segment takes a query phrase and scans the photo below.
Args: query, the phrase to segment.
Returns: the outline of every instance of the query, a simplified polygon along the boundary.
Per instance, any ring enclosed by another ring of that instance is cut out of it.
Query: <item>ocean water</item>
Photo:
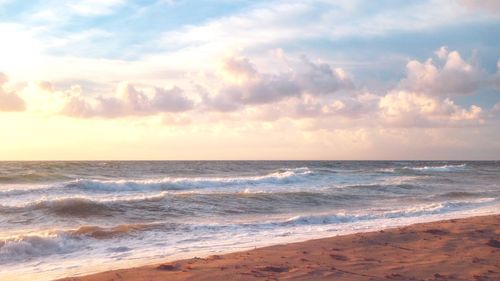
[[[97,162],[0,162],[0,280],[50,280],[55,278],[169,260],[249,249],[255,247],[304,240],[449,218],[500,213],[500,162],[342,161],[235,161]]]

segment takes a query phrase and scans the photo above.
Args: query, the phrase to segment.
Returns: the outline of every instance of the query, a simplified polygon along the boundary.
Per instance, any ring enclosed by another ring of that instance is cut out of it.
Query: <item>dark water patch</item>
[[[98,215],[104,215],[111,209],[106,204],[82,198],[66,198],[64,199],[59,199],[53,200],[43,201],[36,203],[31,206],[34,209],[43,210],[56,215],[63,216],[71,216],[82,217]]]
[[[66,180],[70,179],[70,177],[66,175],[62,174],[52,173],[27,172],[22,172],[20,173],[0,173],[0,184],[15,184],[38,183],[42,183]]]
[[[139,232],[157,229],[161,227],[166,226],[161,224],[124,224],[113,227],[109,227],[89,226],[82,226],[75,230],[70,231],[66,232],[74,236],[83,236],[90,237],[96,239],[109,239],[121,236],[134,234]]]
[[[20,206],[10,206],[0,205],[0,213],[20,213],[36,211],[42,211],[59,216],[69,216],[82,217],[98,215],[104,215],[111,209],[106,204],[88,199],[84,198],[60,198],[62,199],[44,200],[40,200],[35,202],[31,202]]]
[[[448,192],[438,195],[438,197],[443,198],[455,199],[466,198],[472,198],[479,197],[483,194],[479,193],[470,192],[462,191],[451,191],[453,192]]]

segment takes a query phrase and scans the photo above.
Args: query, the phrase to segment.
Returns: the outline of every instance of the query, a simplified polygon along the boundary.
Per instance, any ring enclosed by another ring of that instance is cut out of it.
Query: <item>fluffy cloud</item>
[[[448,52],[447,47],[442,47],[435,53],[439,58],[444,60],[444,65],[440,68],[431,58],[424,62],[420,62],[416,60],[411,60],[406,67],[406,78],[401,81],[401,87],[410,91],[425,93],[436,95],[468,95],[472,94],[479,89],[484,78],[484,73],[477,65],[463,60],[459,52],[455,51]]]
[[[289,71],[275,74],[262,73],[257,70],[248,58],[242,58],[232,57],[225,60],[223,64],[223,77],[225,84],[218,92],[215,96],[210,96],[207,91],[203,90],[200,91],[205,105],[211,109],[219,111],[231,111],[249,105],[260,105],[278,102],[293,97],[297,98],[306,94],[317,96],[324,95],[328,95],[342,90],[353,89],[354,87],[352,80],[344,70],[339,68],[333,69],[328,64],[320,63],[313,63],[304,56],[297,62],[291,63]]]
[[[104,90],[84,92],[78,84],[65,91],[56,90],[58,86],[45,81],[31,83],[18,94],[27,101],[27,111],[64,115],[82,118],[98,117],[115,118],[130,116],[146,116],[162,114],[163,123],[176,126],[193,124],[203,119],[202,115],[210,115],[211,120],[241,122],[245,120],[261,120],[272,122],[281,119],[288,119],[306,123],[315,120],[324,128],[347,127],[456,127],[482,124],[497,116],[492,109],[485,110],[475,105],[467,107],[458,105],[449,97],[453,94],[473,93],[493,77],[493,83],[497,83],[500,71],[495,75],[488,74],[474,64],[464,61],[458,52],[442,47],[435,52],[443,66],[438,65],[430,59],[422,63],[415,60],[408,62],[407,75],[388,90],[378,93],[354,84],[353,79],[343,69],[335,68],[328,64],[310,60],[304,56],[297,59],[290,59],[281,54],[279,58],[281,65],[273,72],[261,72],[249,58],[236,56],[227,57],[212,73],[202,72],[202,76],[191,76],[196,83],[202,84],[195,93],[185,93],[179,86],[168,89],[135,85],[125,82],[119,84],[113,92],[106,90],[107,94],[96,94]],[[3,93],[2,99],[10,102],[8,107],[12,111],[15,95]],[[199,93],[200,103],[188,97]],[[19,98],[17,110],[22,110],[24,105]],[[7,79],[4,74],[0,79],[5,84]],[[189,89],[188,84],[182,84],[184,89]]]
[[[8,78],[4,73],[0,72],[0,111],[24,111],[26,107],[25,104],[24,100],[19,97],[14,91],[7,91],[4,87],[6,83],[7,83],[9,79]]]
[[[315,95],[330,94],[343,89],[350,89],[354,88],[353,82],[347,73],[341,68],[332,69],[330,65],[323,63],[318,63],[316,64],[310,61],[307,57],[303,56],[298,64],[294,68],[294,76],[295,78],[301,86],[303,90]]]
[[[441,100],[436,97],[413,92],[401,91],[392,91],[380,99],[379,104],[380,112],[380,116],[386,124],[398,127],[437,127],[460,126],[473,124],[477,124],[483,122],[481,118],[482,109],[478,106],[472,105],[469,109],[465,109],[455,104],[452,100],[448,99]]]
[[[115,96],[111,97],[99,96],[95,98],[85,98],[82,94],[81,89],[77,86],[72,88],[67,94],[67,101],[62,109],[62,113],[69,116],[78,117],[92,117],[96,116],[113,118],[118,117],[137,115],[150,115],[165,112],[181,112],[189,110],[193,107],[193,102],[185,96],[183,92],[180,88],[176,87],[169,89],[153,88],[151,93],[147,94],[128,83],[120,83],[116,90]]]
[[[320,118],[343,117],[349,119],[357,119],[365,117],[376,112],[378,103],[379,97],[370,93],[363,92],[347,96],[339,97],[330,97],[306,95],[288,104],[288,106],[279,105],[272,109],[274,113],[279,112],[284,116],[295,118]]]

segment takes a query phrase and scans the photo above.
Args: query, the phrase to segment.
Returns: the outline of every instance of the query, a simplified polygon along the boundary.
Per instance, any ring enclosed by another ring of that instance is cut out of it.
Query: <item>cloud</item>
[[[494,74],[491,80],[492,86],[497,89],[500,89],[500,60],[498,61],[497,62],[497,70],[496,74]]]
[[[496,13],[500,12],[500,2],[496,0],[461,0],[460,2],[468,8],[476,10],[483,10],[492,13]]]
[[[447,47],[441,47],[436,53],[438,57],[444,60],[444,65],[440,67],[430,58],[424,62],[420,62],[416,60],[411,60],[406,66],[406,77],[401,81],[400,86],[404,89],[412,91],[437,95],[470,95],[477,91],[485,78],[485,73],[475,64],[464,61],[458,51],[454,51],[448,52]]]
[[[476,12],[473,16],[470,11],[454,1],[417,1],[403,4],[380,5],[376,6],[370,5],[365,1],[324,1],[320,0],[303,3],[291,3],[284,1],[269,1],[257,4],[250,8],[234,14],[213,18],[196,25],[187,25],[179,30],[166,32],[163,36],[162,45],[183,48],[190,46],[203,46],[207,48],[229,46],[252,48],[259,45],[279,47],[295,40],[337,40],[347,38],[363,38],[380,36],[395,33],[434,30],[440,27],[453,25],[458,23],[479,21],[483,18]]]
[[[306,57],[302,55],[301,61],[294,69],[294,75],[296,79],[301,86],[303,90],[315,95],[330,94],[343,89],[350,89],[354,88],[353,82],[347,73],[343,69],[339,68],[332,69],[331,66],[325,63],[313,63]]]
[[[176,87],[169,89],[156,88],[150,89],[153,93],[147,94],[143,91],[137,89],[134,85],[124,82],[119,84],[113,97],[99,96],[95,98],[85,98],[82,94],[80,86],[74,86],[67,94],[67,100],[61,112],[65,115],[76,117],[103,117],[112,118],[128,116],[140,116],[151,115],[166,112],[183,112],[189,110],[193,107],[193,102],[185,96],[183,92],[180,88]]]
[[[488,74],[472,62],[465,62],[458,52],[442,47],[435,53],[438,58],[436,64],[431,58],[423,63],[413,59],[406,66],[407,75],[387,90],[379,92],[355,84],[351,75],[341,68],[336,68],[330,64],[303,56],[298,58],[287,57],[281,52],[277,61],[280,66],[263,72],[250,58],[242,56],[228,56],[214,67],[214,72],[185,75],[182,88],[175,86],[168,89],[150,86],[146,83],[119,83],[113,91],[103,87],[91,90],[84,84],[85,92],[78,84],[64,91],[58,90],[61,84],[44,81],[29,83],[29,89],[19,93],[27,102],[28,111],[50,113],[82,118],[100,117],[105,118],[136,117],[162,115],[165,124],[174,125],[196,124],[203,114],[210,114],[213,121],[232,120],[236,122],[251,120],[275,121],[281,119],[286,119],[309,122],[315,119],[327,129],[337,126],[374,127],[453,127],[479,125],[490,120],[493,115],[476,105],[462,106],[457,104],[449,97],[464,89],[470,94],[477,92],[493,75]],[[192,82],[199,84],[193,93],[188,85]],[[182,113],[189,111],[196,115],[181,118]]]
[[[380,109],[379,113],[383,122],[388,125],[398,127],[435,127],[462,126],[482,123],[482,109],[475,105],[471,105],[469,109],[462,108],[447,98],[443,100],[436,97],[414,92],[400,91],[395,90],[390,92],[379,100],[379,106]]]
[[[9,80],[8,76],[2,72],[0,72],[0,86],[2,86],[8,82]]]
[[[0,111],[24,111],[26,107],[25,104],[24,100],[19,97],[15,92],[7,92],[2,88],[0,88]]]
[[[53,92],[54,90],[52,83],[51,83],[47,81],[37,81],[36,84],[39,89],[43,91],[49,92]]]
[[[313,63],[304,56],[300,60],[291,64],[289,71],[271,74],[259,72],[248,58],[234,57],[227,58],[223,63],[223,76],[221,82],[225,80],[225,85],[219,89],[218,93],[214,96],[210,96],[206,90],[200,90],[203,102],[209,109],[220,111],[232,111],[248,105],[259,105],[273,103],[288,99],[293,97],[297,98],[305,94],[316,95],[328,95],[343,90],[353,89],[354,85],[348,74],[341,68],[332,69],[330,65],[323,63]]]
[[[70,21],[76,16],[79,17],[92,17],[112,14],[120,5],[124,4],[125,1],[121,0],[76,0],[63,3],[59,1],[44,1],[43,4],[36,6],[35,4],[36,9],[34,13],[30,13],[30,17],[25,20],[27,21],[41,21],[47,23],[62,23]]]
[[[440,59],[446,59],[449,53],[448,47],[447,46],[443,46],[441,47],[433,53]]]
[[[500,117],[500,102],[496,103],[493,107],[492,110],[491,110],[494,115],[499,115]]]
[[[248,58],[240,57],[228,57],[223,62],[223,72],[227,75],[229,79],[233,79],[237,82],[241,82],[247,80],[255,78],[258,74],[256,69],[254,65],[252,64]]]
[[[71,4],[67,4],[70,11],[78,15],[85,16],[90,16],[103,15],[107,14],[112,13],[113,9],[120,5],[125,1],[121,0],[108,0],[104,1],[100,0],[81,0],[77,1],[73,1]]]
[[[7,76],[4,73],[0,72],[0,111],[12,112],[19,111],[25,111],[26,107],[24,100],[17,95],[15,91],[9,91],[5,90],[4,86],[6,85],[9,80]]]
[[[341,117],[353,120],[373,115],[377,110],[378,100],[381,98],[368,92],[361,92],[346,96],[338,97],[328,97],[307,95],[291,104],[290,108],[278,106],[283,111],[288,111],[288,113],[283,112],[284,117],[285,116],[296,118],[322,118]]]

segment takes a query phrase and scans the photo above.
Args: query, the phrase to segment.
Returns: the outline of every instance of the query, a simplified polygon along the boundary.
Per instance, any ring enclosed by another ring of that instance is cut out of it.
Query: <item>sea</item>
[[[45,280],[185,258],[198,257],[250,249],[267,245],[280,244],[439,220],[500,213],[500,161],[483,162],[479,161],[102,161],[72,162],[59,161],[55,162],[0,162],[0,280]]]

